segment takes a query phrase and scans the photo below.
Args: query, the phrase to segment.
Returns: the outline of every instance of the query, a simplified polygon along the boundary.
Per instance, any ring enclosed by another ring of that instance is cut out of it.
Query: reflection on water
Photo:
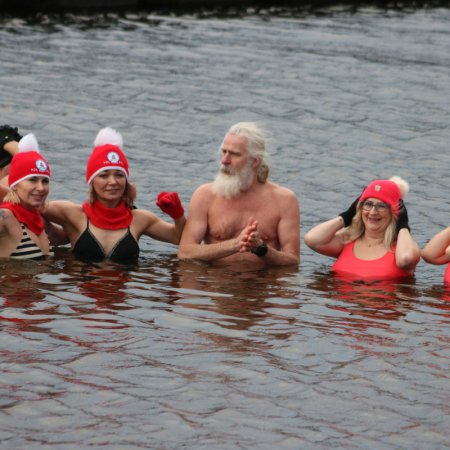
[[[450,293],[442,284],[443,268],[420,263],[415,278],[398,284],[349,282],[330,274],[331,260],[303,248],[301,268],[256,269],[178,261],[175,247],[143,238],[140,262],[136,265],[86,264],[73,259],[68,248],[58,250],[54,261],[32,262],[0,261],[0,448],[207,449],[286,449],[313,448],[440,449],[448,447],[449,337]],[[298,193],[302,208],[302,234],[314,224],[341,211],[369,179],[401,175],[412,184],[407,203],[413,234],[421,246],[448,222],[448,150],[450,13],[447,9],[400,11],[365,8],[349,13],[337,8],[313,15],[288,9],[174,16],[153,13],[46,16],[0,19],[2,68],[0,72],[2,121],[36,133],[53,169],[51,197],[85,201],[84,168],[97,129],[110,124],[122,132],[133,178],[138,183],[138,205],[153,210],[157,191],[177,189],[186,207],[193,189],[214,176],[219,145],[227,127],[238,120],[264,120],[273,136],[269,149],[274,179]]]
[[[414,308],[414,304],[420,297],[420,291],[414,286],[414,279],[400,282],[388,281],[350,281],[345,278],[341,278],[334,274],[329,273],[325,274],[318,274],[313,282],[309,284],[309,288],[324,292],[326,296],[333,299],[333,303],[330,308],[345,312],[352,315],[369,318],[376,318],[388,320],[395,320],[404,316],[408,310]]]
[[[69,442],[68,448],[84,445],[106,445],[115,448],[148,448],[150,441],[156,448],[197,447],[200,441],[214,448],[233,448],[236,439],[245,440],[247,446],[293,448],[317,441],[320,448],[343,446],[350,439],[355,447],[379,446],[378,432],[390,442],[409,442],[412,436],[439,449],[444,444],[447,405],[440,395],[448,389],[448,306],[442,285],[425,290],[414,283],[353,283],[335,278],[328,272],[315,272],[305,279],[300,271],[290,268],[246,270],[179,261],[174,256],[156,255],[131,267],[105,263],[89,265],[74,260],[68,251],[61,251],[53,264],[34,263],[20,269],[9,263],[2,265],[2,344],[1,356],[2,386],[1,407],[8,448],[22,448],[32,435],[39,442]],[[366,428],[370,421],[373,438],[355,430]]]

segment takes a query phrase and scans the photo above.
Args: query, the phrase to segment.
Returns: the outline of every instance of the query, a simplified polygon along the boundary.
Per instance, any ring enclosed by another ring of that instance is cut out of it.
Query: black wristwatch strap
[[[266,255],[268,251],[268,247],[266,243],[264,241],[263,243],[254,249],[251,250],[251,252],[259,257],[262,257]]]

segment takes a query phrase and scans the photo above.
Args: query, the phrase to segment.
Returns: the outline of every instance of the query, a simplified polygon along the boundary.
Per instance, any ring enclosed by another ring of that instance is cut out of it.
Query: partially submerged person
[[[290,190],[272,182],[268,181],[269,167],[265,157],[265,136],[256,123],[242,122],[234,125],[229,129],[220,148],[221,160],[220,170],[213,182],[201,185],[193,194],[190,204],[188,218],[179,247],[178,256],[182,259],[192,259],[206,261],[242,261],[260,265],[298,265],[300,258],[300,210],[296,195]]]
[[[430,264],[439,265],[447,264],[444,274],[444,284],[450,287],[450,227],[448,227],[437,233],[425,246],[422,250],[422,258]]]
[[[393,177],[389,180],[373,180],[348,209],[337,216],[316,226],[306,233],[303,241],[313,250],[324,255],[337,258],[332,268],[335,272],[363,279],[368,278],[383,280],[407,277],[413,274],[416,266],[420,260],[420,248],[411,236],[407,211],[402,198],[410,190],[407,182],[399,177]]]
[[[17,150],[11,140],[8,142],[15,153],[10,160],[7,188],[2,188],[3,203],[0,204],[0,257],[16,259],[42,259],[52,254],[49,238],[45,229],[46,224],[40,212],[49,194],[50,172],[50,167],[47,161],[41,154],[37,140],[33,134],[29,134],[20,139]]]
[[[185,224],[184,209],[176,192],[164,192],[159,194],[157,205],[174,219],[174,224],[166,222],[150,211],[135,208],[136,189],[129,181],[129,171],[128,162],[124,153],[122,136],[111,128],[103,128],[97,135],[92,153],[88,161],[86,171],[86,181],[89,187],[89,199],[81,205],[62,200],[49,202],[43,213],[46,218],[62,226],[69,238],[74,255],[80,259],[93,262],[107,260],[123,263],[133,262],[137,260],[140,251],[138,241],[143,234],[161,241],[178,244]]]

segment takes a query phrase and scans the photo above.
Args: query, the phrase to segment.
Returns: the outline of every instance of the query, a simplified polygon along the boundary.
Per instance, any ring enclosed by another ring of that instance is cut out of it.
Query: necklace
[[[375,242],[370,242],[368,238],[366,237],[364,237],[364,241],[365,241],[367,246],[370,247],[378,246],[383,244],[384,238],[379,239],[374,241]]]

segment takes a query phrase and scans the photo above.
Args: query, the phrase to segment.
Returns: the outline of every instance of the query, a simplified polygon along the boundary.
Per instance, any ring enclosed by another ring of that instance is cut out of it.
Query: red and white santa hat
[[[13,157],[10,166],[8,178],[8,185],[11,188],[26,179],[37,176],[48,178],[50,178],[50,167],[45,158],[41,155],[38,143],[34,134],[31,133],[24,136],[18,143],[19,150]]]
[[[359,199],[359,202],[363,202],[366,198],[376,198],[387,204],[391,207],[391,211],[395,214],[397,214],[399,209],[399,202],[409,191],[409,184],[405,180],[398,176],[394,176],[387,180],[374,180],[366,187]]]
[[[129,172],[128,162],[125,155],[122,150],[123,146],[123,140],[121,134],[111,128],[107,127],[100,130],[94,142],[94,148],[88,161],[86,169],[86,180],[87,184],[90,184],[95,176],[101,172],[107,170],[119,170],[124,171],[128,180]]]

